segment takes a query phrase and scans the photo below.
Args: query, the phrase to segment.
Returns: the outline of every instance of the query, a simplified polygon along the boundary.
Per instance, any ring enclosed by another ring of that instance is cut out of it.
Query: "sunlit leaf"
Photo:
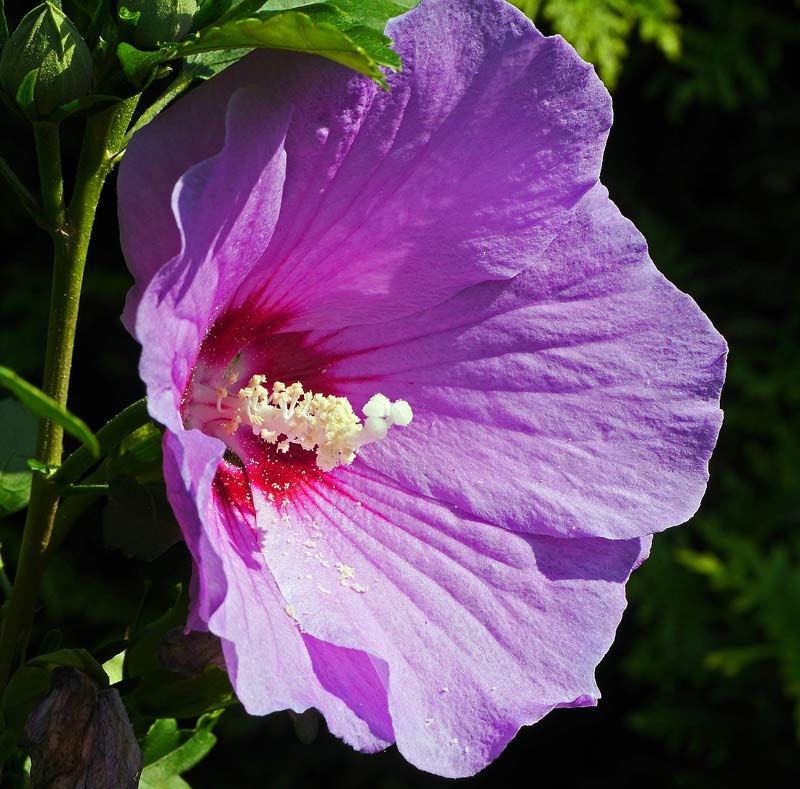
[[[161,481],[162,445],[163,430],[153,423],[147,423],[130,434],[121,442],[117,451],[109,457],[108,465],[109,477],[114,479],[129,476],[135,476],[141,483]]]
[[[187,56],[184,66],[184,71],[199,79],[209,79],[239,60],[251,51],[251,48],[236,48],[225,50],[219,50]]]
[[[80,440],[91,450],[95,457],[100,457],[100,448],[97,439],[85,423],[52,398],[23,379],[7,367],[0,366],[0,384],[10,391],[18,400],[32,412],[38,416],[49,419]]]
[[[608,87],[613,88],[617,83],[624,60],[628,53],[628,42],[637,30],[640,40],[655,44],[668,58],[675,58],[681,53],[681,31],[678,24],[679,8],[675,0],[544,0],[510,0],[538,24],[544,24],[553,31],[564,36],[577,50],[582,57],[594,65]]]
[[[195,57],[206,53],[230,50],[246,50],[254,48],[271,48],[315,54],[342,64],[385,84],[384,68],[398,69],[401,65],[399,57],[391,48],[391,41],[378,29],[367,25],[330,3],[303,4],[303,11],[264,11],[254,16],[224,20],[219,24],[199,31],[179,44],[167,45],[153,52],[139,50],[127,44],[120,44],[117,53],[126,75],[135,84],[143,84],[160,64],[175,59],[193,57],[192,65],[219,70],[220,59],[204,59]]]
[[[182,789],[189,786],[179,776],[199,763],[208,753],[216,743],[216,736],[209,730],[205,728],[198,728],[186,742],[145,767],[142,773],[139,785],[141,789]],[[160,737],[167,731],[163,728],[156,733]]]
[[[35,115],[35,97],[34,93],[39,71],[36,68],[27,73],[20,83],[15,96],[16,103],[26,115]]]
[[[156,720],[149,729],[143,744],[143,763],[145,767],[160,759],[175,750],[180,744],[181,737],[178,728],[177,721],[173,718]]]

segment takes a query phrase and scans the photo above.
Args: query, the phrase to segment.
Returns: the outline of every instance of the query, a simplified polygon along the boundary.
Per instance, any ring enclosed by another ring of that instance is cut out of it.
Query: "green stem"
[[[194,77],[185,71],[181,71],[164,92],[154,103],[147,108],[131,127],[125,135],[123,147],[118,155],[121,155],[134,133],[149,123],[164,109],[192,84]]]
[[[60,134],[59,127],[56,123],[42,121],[34,123],[33,127],[37,153],[39,173],[42,195],[42,204],[45,217],[49,224],[51,233],[62,232],[65,219],[65,210],[61,158]]]
[[[101,451],[101,455],[105,455],[117,446],[121,441],[135,430],[148,422],[147,400],[143,397],[116,415],[103,427],[96,434]],[[60,487],[72,484],[91,468],[97,461],[88,447],[83,445],[69,456],[50,479],[53,484]]]
[[[54,257],[53,277],[43,385],[43,391],[66,406],[83,273],[96,210],[104,182],[113,166],[113,155],[119,149],[138,100],[138,95],[90,117],[87,122],[73,194],[68,209],[64,206],[58,126],[41,122],[34,125],[44,212],[53,229]],[[6,685],[18,651],[24,652],[32,622],[44,567],[44,559],[58,506],[57,490],[51,481],[38,474],[33,477],[30,503],[25,524],[12,594],[7,607],[0,632],[0,689]],[[48,420],[43,420],[40,428],[37,458],[43,464],[58,465],[62,459],[63,429]]]
[[[62,498],[73,497],[87,495],[104,495],[108,493],[111,487],[106,483],[90,483],[85,484],[79,484],[68,486],[60,490],[60,494]]]

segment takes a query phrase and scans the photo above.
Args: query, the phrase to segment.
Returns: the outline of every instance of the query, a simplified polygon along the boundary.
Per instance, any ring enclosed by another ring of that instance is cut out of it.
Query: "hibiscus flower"
[[[594,705],[599,697],[593,671],[611,644],[625,604],[624,585],[649,548],[649,535],[687,520],[699,505],[721,419],[718,400],[724,373],[725,343],[696,305],[655,270],[639,232],[621,215],[597,179],[611,116],[610,98],[596,75],[561,37],[544,38],[523,15],[501,0],[427,0],[388,26],[405,66],[389,78],[389,92],[329,61],[289,53],[255,52],[190,94],[133,137],[119,175],[123,250],[136,281],[123,318],[142,346],[141,368],[152,416],[165,425],[164,468],[171,503],[195,563],[189,628],[217,634],[236,694],[251,714],[318,708],[332,732],[360,750],[375,751],[395,742],[407,760],[446,777],[473,774],[497,756],[518,730],[558,707]]]

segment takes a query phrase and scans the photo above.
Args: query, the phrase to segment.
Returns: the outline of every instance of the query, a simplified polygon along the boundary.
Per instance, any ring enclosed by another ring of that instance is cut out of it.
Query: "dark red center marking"
[[[295,503],[302,494],[310,488],[323,483],[325,479],[324,474],[316,464],[316,453],[291,444],[287,453],[277,452],[275,444],[267,444],[256,437],[246,428],[241,428],[236,438],[240,454],[245,464],[247,478],[251,486],[260,490],[268,501],[278,508]]]
[[[252,303],[224,310],[210,330],[199,352],[194,373],[208,386],[227,386],[232,395],[254,374],[266,374],[268,386],[277,380],[288,384],[299,381],[305,390],[338,395],[335,377],[328,372],[337,357],[322,353],[310,344],[310,332],[280,332],[286,324],[286,317],[265,314],[263,308]],[[278,452],[274,444],[269,444],[254,436],[249,425],[243,424],[227,443],[238,460],[222,464],[215,480],[215,490],[221,501],[225,501],[245,512],[253,512],[251,485],[263,491],[266,499],[279,507],[293,502],[304,489],[324,481],[323,472],[316,466],[316,453],[292,444],[287,453]],[[231,363],[238,357],[242,360],[235,368],[240,377],[232,386],[226,379]],[[191,404],[192,388],[191,382],[184,398],[184,415]]]

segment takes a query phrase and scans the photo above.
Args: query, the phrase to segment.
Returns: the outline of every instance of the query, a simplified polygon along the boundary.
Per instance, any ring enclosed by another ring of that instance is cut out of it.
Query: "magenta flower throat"
[[[232,684],[249,713],[319,708],[332,732],[360,750],[377,751],[394,742],[412,764],[447,777],[473,774],[497,756],[518,730],[558,707],[596,705],[595,668],[611,644],[625,604],[624,583],[648,552],[650,535],[689,519],[699,505],[721,419],[718,398],[724,375],[725,343],[693,301],[665,280],[649,260],[644,239],[610,201],[598,178],[611,115],[610,98],[595,74],[561,38],[543,38],[525,17],[501,1],[426,0],[387,29],[405,63],[387,91],[331,62],[289,53],[256,52],[189,95],[135,136],[121,167],[119,185],[123,247],[135,281],[124,319],[140,343],[151,414],[166,427],[164,446],[167,491],[195,562],[189,627],[219,635]]]

